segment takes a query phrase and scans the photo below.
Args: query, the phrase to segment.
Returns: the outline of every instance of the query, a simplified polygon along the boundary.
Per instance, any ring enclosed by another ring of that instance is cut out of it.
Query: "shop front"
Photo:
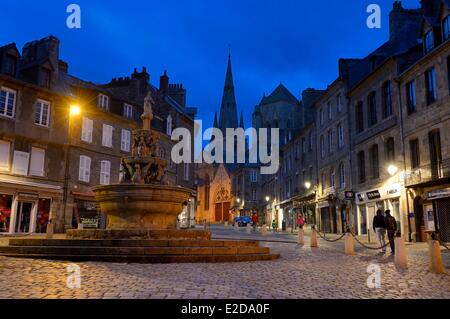
[[[46,233],[50,220],[57,223],[60,218],[56,211],[58,206],[61,202],[61,193],[58,186],[46,185],[41,186],[37,184],[24,182],[19,189],[18,184],[10,182],[4,182],[0,188],[0,233],[15,234]],[[55,214],[51,213],[55,210]]]
[[[402,230],[402,234],[405,234],[403,227],[401,212],[402,202],[402,196],[403,184],[394,184],[389,186],[365,191],[356,194],[357,216],[356,215],[357,231],[358,235],[370,235],[372,239],[376,237],[372,227],[373,221],[377,211],[381,210],[384,214],[386,210],[390,210],[392,215],[397,221],[398,230]]]
[[[446,188],[444,189],[438,189],[427,192],[426,199],[423,205],[423,214],[424,227],[427,232],[437,232],[441,241],[446,242],[450,242],[450,188]]]

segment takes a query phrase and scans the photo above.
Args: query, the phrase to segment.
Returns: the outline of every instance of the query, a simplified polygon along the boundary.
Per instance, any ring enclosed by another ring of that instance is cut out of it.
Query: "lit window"
[[[432,68],[425,73],[426,83],[426,90],[427,104],[429,105],[433,103],[437,100],[437,93],[436,86],[437,88],[436,79],[436,73],[434,68]]]
[[[112,147],[112,143],[113,127],[109,125],[104,124],[103,127],[103,133],[102,142],[102,146],[111,148]]]
[[[111,162],[107,161],[102,161],[101,163],[100,182],[101,185],[109,185],[110,183],[110,178]]]
[[[406,85],[407,95],[407,107],[408,115],[412,114],[416,112],[416,88],[415,81],[413,80]]]
[[[31,154],[30,169],[30,173],[28,173],[32,176],[38,176],[43,177],[44,175],[45,153],[45,149],[34,148],[33,146]]]
[[[129,130],[122,129],[121,134],[121,151],[126,152],[130,152],[131,133]]]
[[[90,182],[90,176],[91,162],[91,158],[90,158],[86,156],[80,156],[79,173],[79,181],[85,182],[88,183]]]

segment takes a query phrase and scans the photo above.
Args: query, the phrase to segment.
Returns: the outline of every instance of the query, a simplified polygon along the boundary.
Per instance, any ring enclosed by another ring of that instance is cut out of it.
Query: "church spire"
[[[242,113],[241,111],[240,122],[239,127],[243,129],[245,128],[244,121],[243,111]]]
[[[231,54],[229,52],[227,69],[225,82],[221,108],[219,122],[219,128],[223,131],[221,132],[226,132],[226,128],[237,128],[238,124],[237,105],[235,95],[233,76],[232,71]]]

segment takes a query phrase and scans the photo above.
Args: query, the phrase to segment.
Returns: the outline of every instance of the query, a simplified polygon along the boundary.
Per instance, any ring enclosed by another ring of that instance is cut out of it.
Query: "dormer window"
[[[428,32],[427,32],[424,37],[424,53],[427,54],[433,50],[434,48],[434,34],[432,30]]]
[[[16,72],[17,58],[14,57],[10,55],[6,55],[5,60],[5,73],[8,75],[15,76]]]
[[[42,68],[40,72],[40,78],[39,85],[46,88],[50,88],[51,80],[51,72],[49,69],[43,68]]]
[[[173,120],[170,114],[167,118],[167,122],[166,131],[167,135],[171,136],[172,134],[173,122]]]
[[[123,109],[123,115],[125,118],[132,119],[133,117],[133,106],[128,104],[124,104]]]
[[[103,94],[99,94],[98,101],[98,106],[104,110],[108,111],[109,109],[109,97]]]
[[[447,41],[450,37],[450,16],[446,16],[448,17],[445,17],[442,23],[443,41]]]

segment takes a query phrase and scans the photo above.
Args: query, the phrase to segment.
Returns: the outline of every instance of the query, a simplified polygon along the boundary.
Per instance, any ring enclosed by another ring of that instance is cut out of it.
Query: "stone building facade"
[[[352,202],[346,199],[346,192],[352,189],[351,173],[352,169],[350,153],[351,155],[349,116],[349,110],[347,100],[347,85],[346,80],[342,77],[340,77],[330,85],[320,100],[315,104],[316,108],[316,113],[317,139],[315,142],[317,146],[317,159],[319,182],[317,190],[318,214],[320,216],[318,226],[322,231],[332,233],[344,233],[349,223],[346,223],[347,219],[352,220]]]
[[[450,35],[450,1],[437,1],[435,6],[431,7],[422,21],[421,28],[421,35],[423,39],[423,55],[420,60],[401,74],[398,85],[400,92],[403,130],[405,150],[405,184],[407,188],[408,211],[413,212],[410,221],[413,240],[422,241],[427,240],[426,231],[438,231],[442,240],[446,242],[450,242],[450,130],[450,96],[450,45],[449,41]]]
[[[14,43],[0,48],[0,199],[0,231],[11,233],[24,233],[45,232],[49,221],[53,222],[56,233],[82,224],[86,227],[105,227],[106,222],[99,211],[91,191],[93,186],[118,182],[120,158],[130,152],[131,131],[141,125],[140,114],[142,114],[143,97],[150,91],[156,102],[154,128],[164,133],[161,143],[161,156],[169,160],[172,143],[170,136],[172,129],[177,125],[189,128],[193,133],[195,109],[185,107],[185,91],[182,86],[169,84],[166,91],[151,86],[149,76],[144,68],[142,72],[135,71],[129,82],[114,80],[107,85],[98,85],[76,78],[68,73],[68,64],[59,59],[59,39],[52,36],[27,43],[20,54]],[[190,187],[193,191],[192,202],[186,209],[186,213],[193,214],[195,208],[194,171],[192,164],[178,165],[171,163],[167,183]]]

